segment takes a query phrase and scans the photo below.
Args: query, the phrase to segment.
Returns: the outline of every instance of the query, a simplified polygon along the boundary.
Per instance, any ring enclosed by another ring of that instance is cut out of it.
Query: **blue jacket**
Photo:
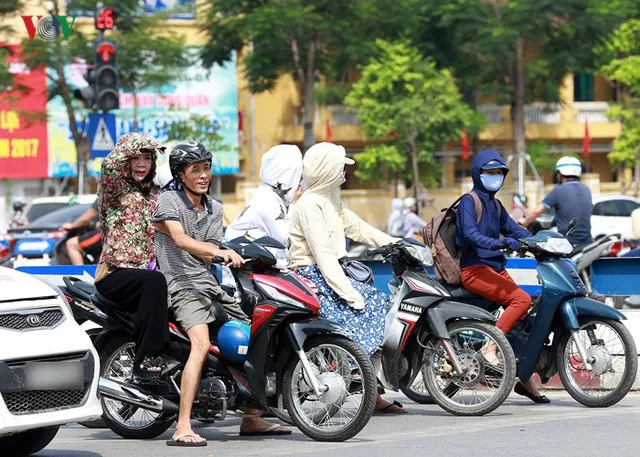
[[[485,265],[499,272],[505,269],[506,259],[502,251],[498,250],[500,235],[517,239],[521,239],[531,236],[529,232],[517,224],[509,215],[503,206],[499,217],[496,204],[495,193],[485,189],[481,182],[481,167],[494,159],[504,163],[500,155],[494,150],[489,149],[481,152],[475,157],[472,163],[472,176],[474,184],[473,190],[480,198],[482,205],[482,216],[478,224],[477,217],[473,198],[469,195],[465,195],[461,200],[458,207],[456,226],[456,243],[462,249],[461,268],[476,265]]]

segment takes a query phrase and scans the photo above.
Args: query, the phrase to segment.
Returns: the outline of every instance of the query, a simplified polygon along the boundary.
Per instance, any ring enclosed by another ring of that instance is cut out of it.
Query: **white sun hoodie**
[[[255,239],[265,236],[269,236],[289,247],[289,207],[300,184],[302,173],[302,155],[299,148],[294,145],[279,145],[273,147],[263,155],[260,176],[262,183],[258,188],[249,204],[226,230],[225,239],[230,240],[245,236]]]

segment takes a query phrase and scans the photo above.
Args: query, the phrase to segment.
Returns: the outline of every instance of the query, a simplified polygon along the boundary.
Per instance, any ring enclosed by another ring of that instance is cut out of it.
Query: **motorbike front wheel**
[[[452,358],[445,348],[442,341],[435,338],[430,342],[430,348],[425,350],[425,357],[422,369],[422,374],[428,391],[439,406],[452,414],[462,416],[480,416],[490,413],[501,405],[509,395],[515,384],[516,360],[512,349],[504,334],[493,325],[473,320],[460,320],[446,325],[450,336],[449,344],[462,368],[463,373],[457,373],[453,367]]]
[[[556,353],[559,376],[564,387],[574,399],[585,406],[594,407],[606,407],[616,404],[626,396],[635,381],[638,368],[638,360],[636,346],[633,337],[625,325],[618,321],[603,318],[589,317],[580,319],[580,328],[574,336],[567,332],[562,336]],[[582,342],[588,356],[592,359],[591,370],[587,370],[583,363],[576,344],[576,339]]]
[[[346,338],[332,335],[314,337],[306,342],[304,349],[311,368],[321,387],[327,389],[317,396],[299,357],[295,354],[288,363],[283,376],[282,390],[284,397],[284,405],[298,428],[307,436],[318,441],[343,442],[358,434],[366,425],[372,416],[374,411],[377,393],[377,384],[372,363],[367,355],[358,344]]]

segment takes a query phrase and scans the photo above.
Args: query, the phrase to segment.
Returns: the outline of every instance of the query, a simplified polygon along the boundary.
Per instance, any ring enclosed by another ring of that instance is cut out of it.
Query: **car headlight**
[[[423,265],[426,266],[433,266],[433,259],[432,254],[430,249],[426,247],[406,244],[408,245],[404,246],[408,254]]]
[[[274,268],[282,270],[288,268],[290,264],[290,255],[288,250],[279,248],[271,247],[266,247],[267,250],[273,255],[276,260],[276,265],[275,263]]]
[[[540,249],[550,253],[563,254],[570,254],[574,249],[571,243],[565,238],[550,238],[544,242],[539,242],[535,245]]]

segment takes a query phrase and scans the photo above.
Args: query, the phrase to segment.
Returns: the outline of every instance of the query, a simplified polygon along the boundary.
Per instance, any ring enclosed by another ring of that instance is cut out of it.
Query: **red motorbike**
[[[272,238],[265,237],[252,242],[245,239],[236,240],[226,245],[247,260],[243,268],[232,270],[237,286],[236,297],[244,309],[253,309],[250,339],[243,362],[238,360],[237,354],[224,354],[213,339],[193,409],[193,418],[208,423],[224,419],[228,412],[244,408],[259,408],[265,410],[278,406],[278,398],[283,398],[285,406],[297,427],[310,438],[321,441],[344,441],[356,435],[366,426],[374,411],[377,385],[372,364],[368,356],[349,336],[343,328],[317,316],[320,306],[316,295],[305,279],[293,272],[278,268],[287,255],[285,247]],[[128,340],[132,326],[130,315],[96,293],[90,297],[96,307],[107,317],[103,332],[93,341],[102,358],[102,375],[99,386],[105,421],[114,432],[126,438],[145,439],[159,436],[172,425],[178,412],[181,374],[189,354],[190,343],[187,334],[174,323],[170,324],[172,343],[164,356],[166,367],[158,380],[148,382],[133,380],[131,373],[135,346]]]

